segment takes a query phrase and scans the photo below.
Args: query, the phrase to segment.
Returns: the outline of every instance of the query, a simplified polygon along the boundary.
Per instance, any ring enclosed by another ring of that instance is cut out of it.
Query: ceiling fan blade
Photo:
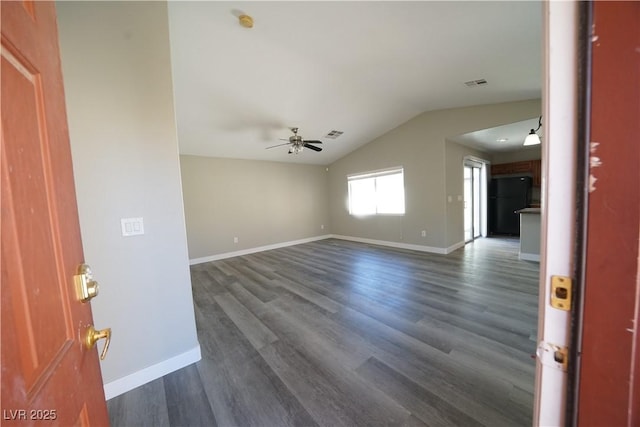
[[[278,138],[279,140],[288,141],[289,141],[289,138]]]
[[[322,148],[311,145],[310,145],[306,142],[302,145],[305,147],[318,152],[322,151]]]
[[[291,144],[289,143],[285,143],[281,144],[275,145],[268,147],[264,148],[266,149],[269,149],[282,146]]]
[[[316,140],[305,140],[302,142],[307,143],[318,144],[322,144],[322,141]]]

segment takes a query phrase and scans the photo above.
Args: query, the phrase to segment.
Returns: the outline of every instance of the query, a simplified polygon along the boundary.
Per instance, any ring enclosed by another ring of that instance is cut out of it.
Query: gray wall
[[[96,328],[112,327],[113,337],[106,360],[102,364],[103,380],[108,383],[190,351],[199,351],[196,333],[189,273],[173,102],[166,3],[158,2],[66,2],[57,4],[63,70],[78,203],[85,258],[101,285],[99,296],[91,302]],[[121,237],[120,219],[124,217],[143,217],[145,232],[143,236]]]
[[[333,234],[445,249],[457,242],[457,234],[447,227],[448,216],[455,222],[462,217],[462,203],[447,207],[447,191],[454,190],[447,187],[447,153],[445,139],[451,136],[519,121],[540,115],[541,103],[537,100],[524,101],[426,112],[410,120],[332,164],[329,171],[330,217]],[[380,216],[357,218],[349,215],[347,204],[348,192],[346,179],[349,174],[384,168],[403,165],[405,173],[405,190],[406,212],[404,216]],[[453,150],[448,158],[453,164],[455,156]],[[426,230],[426,237],[421,237],[421,230]],[[460,164],[460,177],[463,168]],[[452,174],[458,173],[450,168]]]
[[[180,157],[188,238],[189,258],[193,260],[221,254],[315,237],[329,233],[329,205],[327,172],[323,166],[292,164],[286,163],[202,157],[185,155]],[[238,237],[238,243],[234,243],[234,237]]]

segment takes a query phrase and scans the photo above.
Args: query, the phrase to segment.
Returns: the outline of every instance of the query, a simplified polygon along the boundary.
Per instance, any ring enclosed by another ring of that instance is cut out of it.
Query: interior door
[[[84,342],[93,322],[89,303],[80,302],[74,286],[74,274],[83,261],[67,126],[54,2],[1,2],[1,114],[1,241],[2,299],[1,306],[2,424],[39,425],[108,425],[108,418],[97,352],[86,347]]]
[[[640,2],[594,2],[592,28],[591,133],[591,186],[588,198],[584,283],[583,322],[577,405],[577,421],[579,426],[640,426],[640,320],[639,316],[640,296],[638,261],[640,213],[640,144],[638,139],[640,128]]]

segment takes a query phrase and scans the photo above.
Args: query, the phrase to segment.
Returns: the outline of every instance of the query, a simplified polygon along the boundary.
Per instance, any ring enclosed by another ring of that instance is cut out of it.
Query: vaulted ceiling
[[[431,2],[333,2],[177,2],[169,2],[170,39],[180,153],[185,154],[317,164],[329,164],[424,111],[537,98],[541,95],[541,52],[542,6],[540,2]],[[289,127],[299,127],[302,138],[323,140],[323,152],[305,150],[297,155],[288,155],[286,146],[267,149],[290,135]],[[248,14],[255,20],[253,28],[241,27],[238,16]],[[335,140],[324,137],[333,129],[345,132]],[[469,86],[464,83],[483,79],[488,83]],[[523,138],[528,131],[526,123]]]

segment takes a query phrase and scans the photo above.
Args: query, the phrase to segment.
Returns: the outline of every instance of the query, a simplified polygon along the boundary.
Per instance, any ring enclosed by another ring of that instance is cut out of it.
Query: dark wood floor
[[[331,239],[198,265],[191,268],[197,327],[203,358],[199,362],[108,401],[112,426],[332,426],[531,426],[532,415],[535,341],[536,336],[538,264],[519,260],[517,239],[480,239],[449,255],[434,255]]]

